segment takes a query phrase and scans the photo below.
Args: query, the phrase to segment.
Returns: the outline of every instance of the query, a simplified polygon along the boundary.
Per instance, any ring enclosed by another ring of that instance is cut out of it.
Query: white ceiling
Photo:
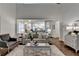
[[[70,22],[75,20],[79,20],[79,3],[60,3],[62,4],[50,3],[49,4],[47,3],[42,4],[44,3],[40,4],[16,4],[16,17],[19,18],[32,18],[45,19],[43,18],[48,19],[59,20],[63,20],[63,22],[67,23],[71,23]]]
[[[54,18],[52,19],[58,18],[60,14],[60,9],[59,11],[60,7],[59,9],[60,6],[54,3],[50,3],[52,4],[17,4],[16,7],[17,5],[16,10],[17,18],[47,18],[45,19],[50,18],[48,19]]]

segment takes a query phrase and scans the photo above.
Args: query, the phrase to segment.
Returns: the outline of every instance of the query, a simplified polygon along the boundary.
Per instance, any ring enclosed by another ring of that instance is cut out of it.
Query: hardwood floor
[[[65,43],[63,41],[59,41],[59,39],[54,39],[53,38],[52,43],[56,45],[59,49],[60,50],[67,56],[79,56],[79,50],[76,54],[75,51],[75,50],[70,47],[69,47],[63,44]]]

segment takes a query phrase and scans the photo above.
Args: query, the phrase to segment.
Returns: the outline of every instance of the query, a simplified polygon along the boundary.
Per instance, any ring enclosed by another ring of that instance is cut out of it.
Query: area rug
[[[52,53],[51,48],[51,46],[25,46],[23,52],[24,50],[24,56],[51,56],[51,51]]]
[[[24,45],[20,45],[14,49],[9,53],[5,56],[24,56],[23,53],[23,51]],[[51,45],[52,50],[51,48],[52,52],[52,55],[50,56],[65,56],[55,45]],[[46,56],[46,53],[42,53],[45,54]]]

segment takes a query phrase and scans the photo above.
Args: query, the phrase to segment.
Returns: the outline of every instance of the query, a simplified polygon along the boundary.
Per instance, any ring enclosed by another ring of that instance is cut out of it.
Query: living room
[[[0,55],[3,56],[77,56],[79,55],[78,48],[78,38],[79,26],[78,22],[79,22],[78,18],[79,14],[78,12],[79,8],[79,3],[42,3],[32,4],[16,3],[5,3],[1,4],[0,2]],[[30,50],[30,49],[34,49],[32,50],[34,51]],[[72,33],[72,37],[71,35]],[[29,49],[27,48],[31,48]],[[73,34],[74,33],[76,34]],[[73,43],[75,44],[72,44]],[[55,52],[56,51],[58,52]]]

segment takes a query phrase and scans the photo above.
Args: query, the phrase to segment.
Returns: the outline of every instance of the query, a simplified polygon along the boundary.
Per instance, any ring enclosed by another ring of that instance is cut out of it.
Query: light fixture
[[[59,5],[60,4],[62,3],[55,3]]]

